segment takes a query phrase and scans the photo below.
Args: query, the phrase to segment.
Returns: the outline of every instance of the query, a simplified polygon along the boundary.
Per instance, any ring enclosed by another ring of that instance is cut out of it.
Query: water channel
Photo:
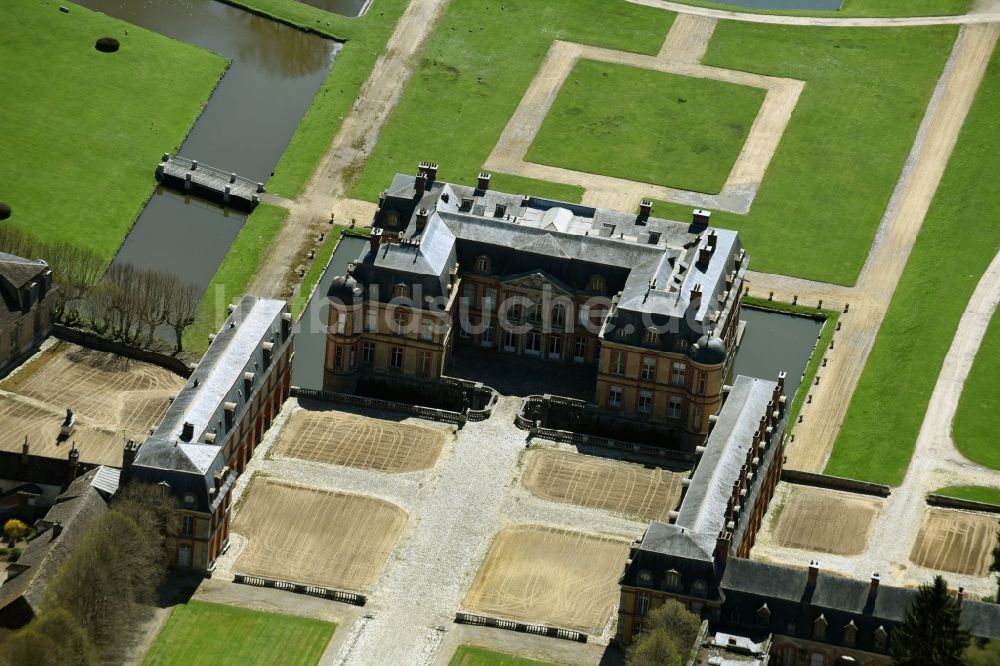
[[[807,365],[824,322],[805,317],[742,307],[740,318],[746,322],[746,328],[734,362],[734,376],[741,374],[775,381],[780,371],[786,371],[786,394],[790,403],[801,382],[801,376]]]
[[[300,319],[294,343],[296,360],[293,369],[292,384],[303,388],[318,390],[322,390],[325,358],[326,336],[326,327],[328,320],[329,300],[326,296],[333,278],[347,273],[348,265],[357,259],[368,241],[362,237],[343,236],[332,254],[330,261]]]
[[[340,44],[214,0],[75,0],[79,4],[164,35],[217,53],[233,61],[180,149],[179,154],[261,182],[267,180],[328,73]],[[115,260],[170,272],[205,289],[246,219],[244,214],[158,187],[127,237]],[[150,182],[155,183],[153,172],[161,154],[148,155]]]

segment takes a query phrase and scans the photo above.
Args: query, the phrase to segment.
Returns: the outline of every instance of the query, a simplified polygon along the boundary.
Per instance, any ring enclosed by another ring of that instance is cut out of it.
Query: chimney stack
[[[183,441],[190,442],[193,438],[194,431],[193,430],[194,426],[193,423],[185,421],[182,427],[182,432],[180,437]]]
[[[422,174],[425,176],[427,185],[428,184],[432,183],[436,178],[438,167],[437,163],[426,161],[421,161],[418,166],[418,174]]]
[[[877,571],[871,575],[870,596],[872,598],[876,598],[879,587],[880,581],[880,575]]]
[[[652,209],[652,202],[647,199],[643,199],[640,204],[640,218],[646,218],[650,217]]]
[[[22,468],[26,468],[29,462],[29,446],[28,437],[29,436],[25,435],[24,443],[22,445],[22,449],[21,456],[20,460]]]
[[[711,212],[703,209],[694,209],[692,216],[692,224],[698,226],[708,226],[710,223]]]
[[[61,522],[54,522],[51,527],[52,532],[51,539],[55,539],[60,536],[63,529],[63,526]]]
[[[959,608],[961,609],[964,599],[964,588],[959,586],[957,594],[957,603]]]
[[[697,282],[691,289],[689,296],[689,308],[696,310],[700,307],[702,295],[701,284]]]
[[[717,537],[716,545],[714,553],[715,561],[718,567],[725,568],[728,559],[729,551],[732,538],[732,533],[725,530],[721,530]]]
[[[415,218],[415,228],[418,233],[422,232],[426,226],[428,218],[428,210],[422,207],[418,211]]]
[[[717,235],[712,231],[706,238],[704,243],[699,250],[698,264],[707,265],[710,261],[714,253],[717,242]]]
[[[816,587],[817,581],[820,564],[819,560],[811,560],[809,565],[808,574],[808,587]]]
[[[428,182],[426,173],[421,172],[415,177],[414,188],[418,197],[422,197],[426,190]]]
[[[491,174],[484,172],[480,172],[478,177],[477,184],[477,190],[486,192],[489,188],[491,178]]]
[[[80,454],[75,442],[68,455],[68,479],[67,483],[71,483],[77,476]]]

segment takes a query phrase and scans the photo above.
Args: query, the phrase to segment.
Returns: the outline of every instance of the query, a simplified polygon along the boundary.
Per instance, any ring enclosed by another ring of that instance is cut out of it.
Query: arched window
[[[394,298],[409,298],[410,294],[409,286],[403,283],[396,283],[393,288],[393,294]]]
[[[637,578],[639,583],[646,585],[653,583],[653,575],[651,571],[643,569],[639,572]]]
[[[663,585],[665,589],[677,589],[681,587],[681,577],[679,572],[675,570],[670,570],[665,573]]]
[[[485,255],[479,255],[475,261],[475,271],[482,273],[487,273],[491,272],[491,261],[489,257]]]

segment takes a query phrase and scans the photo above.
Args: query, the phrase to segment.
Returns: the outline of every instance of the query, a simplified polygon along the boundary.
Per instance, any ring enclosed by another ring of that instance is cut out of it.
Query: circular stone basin
[[[120,47],[120,43],[116,38],[110,37],[102,37],[97,40],[95,44],[96,50],[106,53],[112,53],[118,51]]]

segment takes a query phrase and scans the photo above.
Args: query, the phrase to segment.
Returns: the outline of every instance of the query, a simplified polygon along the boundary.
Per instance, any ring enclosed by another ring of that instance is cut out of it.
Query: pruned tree
[[[943,577],[937,575],[932,583],[920,585],[905,615],[903,623],[893,631],[891,639],[891,655],[895,666],[963,666],[963,653],[970,643],[970,634],[960,627],[960,607],[956,598],[950,591]]]
[[[135,286],[136,296],[139,308],[139,316],[146,328],[145,347],[153,347],[157,327],[165,323],[169,314],[169,298],[178,281],[175,276],[161,271],[149,270],[139,272]]]
[[[4,532],[7,538],[12,542],[21,539],[28,532],[28,525],[19,519],[11,518],[4,523]]]
[[[168,312],[167,323],[173,328],[176,338],[176,353],[183,352],[183,333],[194,322],[201,292],[195,284],[186,283],[178,285],[170,294],[170,301],[168,305]]]

